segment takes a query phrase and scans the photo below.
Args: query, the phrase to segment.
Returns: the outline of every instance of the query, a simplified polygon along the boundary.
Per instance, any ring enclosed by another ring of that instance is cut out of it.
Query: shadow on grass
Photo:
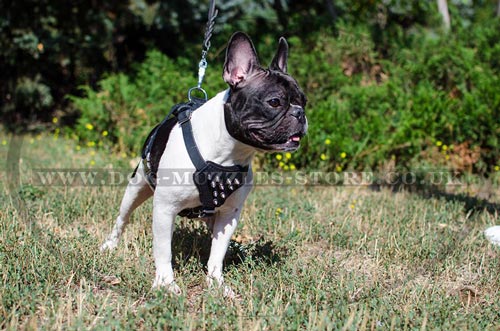
[[[400,192],[407,192],[416,194],[425,199],[443,199],[448,202],[457,202],[463,204],[465,213],[474,214],[480,212],[487,212],[493,215],[500,214],[500,203],[492,202],[485,198],[471,196],[463,193],[451,193],[444,190],[444,185],[438,185],[428,184],[426,178],[422,177],[417,177],[414,183],[405,185],[404,180],[395,180],[395,185],[372,185],[370,188],[375,191],[379,191],[383,188],[390,189],[393,193]],[[486,190],[487,195],[491,195],[489,191]],[[490,187],[490,191],[494,189]],[[490,184],[486,186],[492,186]]]
[[[173,240],[173,251],[175,255],[174,262],[174,267],[179,264],[181,260],[186,262],[192,258],[197,259],[205,268],[209,259],[211,244],[211,233],[206,226],[190,219],[189,221],[183,221],[176,227]],[[288,253],[285,247],[278,247],[271,241],[261,237],[256,240],[246,243],[241,243],[231,239],[224,261],[224,266],[237,266],[247,261],[253,261],[259,264],[271,265],[280,264]]]
[[[433,187],[429,189],[430,190],[417,192],[421,196],[428,199],[443,199],[449,202],[456,202],[463,203],[465,212],[470,213],[484,212],[485,211],[491,214],[500,214],[500,204],[488,201],[488,200],[475,197],[460,193],[458,194],[451,193],[445,192],[437,188]]]

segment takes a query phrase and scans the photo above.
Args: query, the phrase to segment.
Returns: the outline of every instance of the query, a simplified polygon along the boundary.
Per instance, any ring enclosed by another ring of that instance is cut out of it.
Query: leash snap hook
[[[207,92],[200,86],[202,85],[208,63],[206,57],[211,45],[210,40],[214,29],[215,19],[218,15],[218,11],[215,7],[215,0],[210,0],[208,16],[208,20],[206,24],[204,39],[203,43],[201,59],[199,63],[198,76],[198,81],[197,86],[193,87],[188,90],[188,97],[189,101],[193,101],[192,96],[193,91],[198,91],[202,93],[204,97],[200,100],[208,101],[208,97]]]
[[[205,56],[206,52],[204,51],[203,55],[199,63],[198,77],[198,81],[197,86],[193,87],[188,90],[188,97],[189,101],[193,101],[192,99],[192,95],[193,91],[198,91],[202,93],[203,95],[203,100],[206,101],[208,100],[208,96],[206,91],[201,87],[205,74],[208,64]]]

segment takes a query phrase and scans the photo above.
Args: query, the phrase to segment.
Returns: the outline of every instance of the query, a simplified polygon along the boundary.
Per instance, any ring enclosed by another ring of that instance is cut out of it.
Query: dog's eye
[[[271,99],[267,101],[270,106],[274,108],[276,108],[280,106],[281,104],[280,99],[276,98],[272,98],[274,99]]]

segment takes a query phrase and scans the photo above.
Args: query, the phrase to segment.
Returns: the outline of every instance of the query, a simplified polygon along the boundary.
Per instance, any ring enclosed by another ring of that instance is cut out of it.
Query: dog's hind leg
[[[142,164],[140,164],[134,177],[130,180],[123,197],[120,208],[119,215],[111,232],[104,243],[101,246],[101,251],[110,250],[114,249],[117,245],[123,232],[129,221],[131,215],[134,210],[150,197],[153,195],[153,191],[149,186],[144,173]]]

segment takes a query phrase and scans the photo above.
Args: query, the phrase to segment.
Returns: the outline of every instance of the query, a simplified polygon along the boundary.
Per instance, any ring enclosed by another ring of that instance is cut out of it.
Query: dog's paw
[[[226,298],[230,299],[234,299],[236,298],[236,294],[232,289],[230,286],[226,285],[222,285],[223,291],[223,297]]]
[[[155,290],[165,290],[170,293],[174,295],[178,296],[182,294],[182,292],[180,288],[176,283],[175,281],[167,282],[163,279],[158,279],[157,277],[154,282],[152,288]]]
[[[236,294],[229,285],[224,284],[223,278],[222,280],[218,280],[212,277],[208,276],[207,276],[206,280],[207,284],[210,289],[214,289],[221,290],[224,298],[232,299],[236,299]]]
[[[110,251],[114,250],[117,246],[118,244],[118,240],[116,239],[107,239],[100,247],[100,251],[103,252]]]

